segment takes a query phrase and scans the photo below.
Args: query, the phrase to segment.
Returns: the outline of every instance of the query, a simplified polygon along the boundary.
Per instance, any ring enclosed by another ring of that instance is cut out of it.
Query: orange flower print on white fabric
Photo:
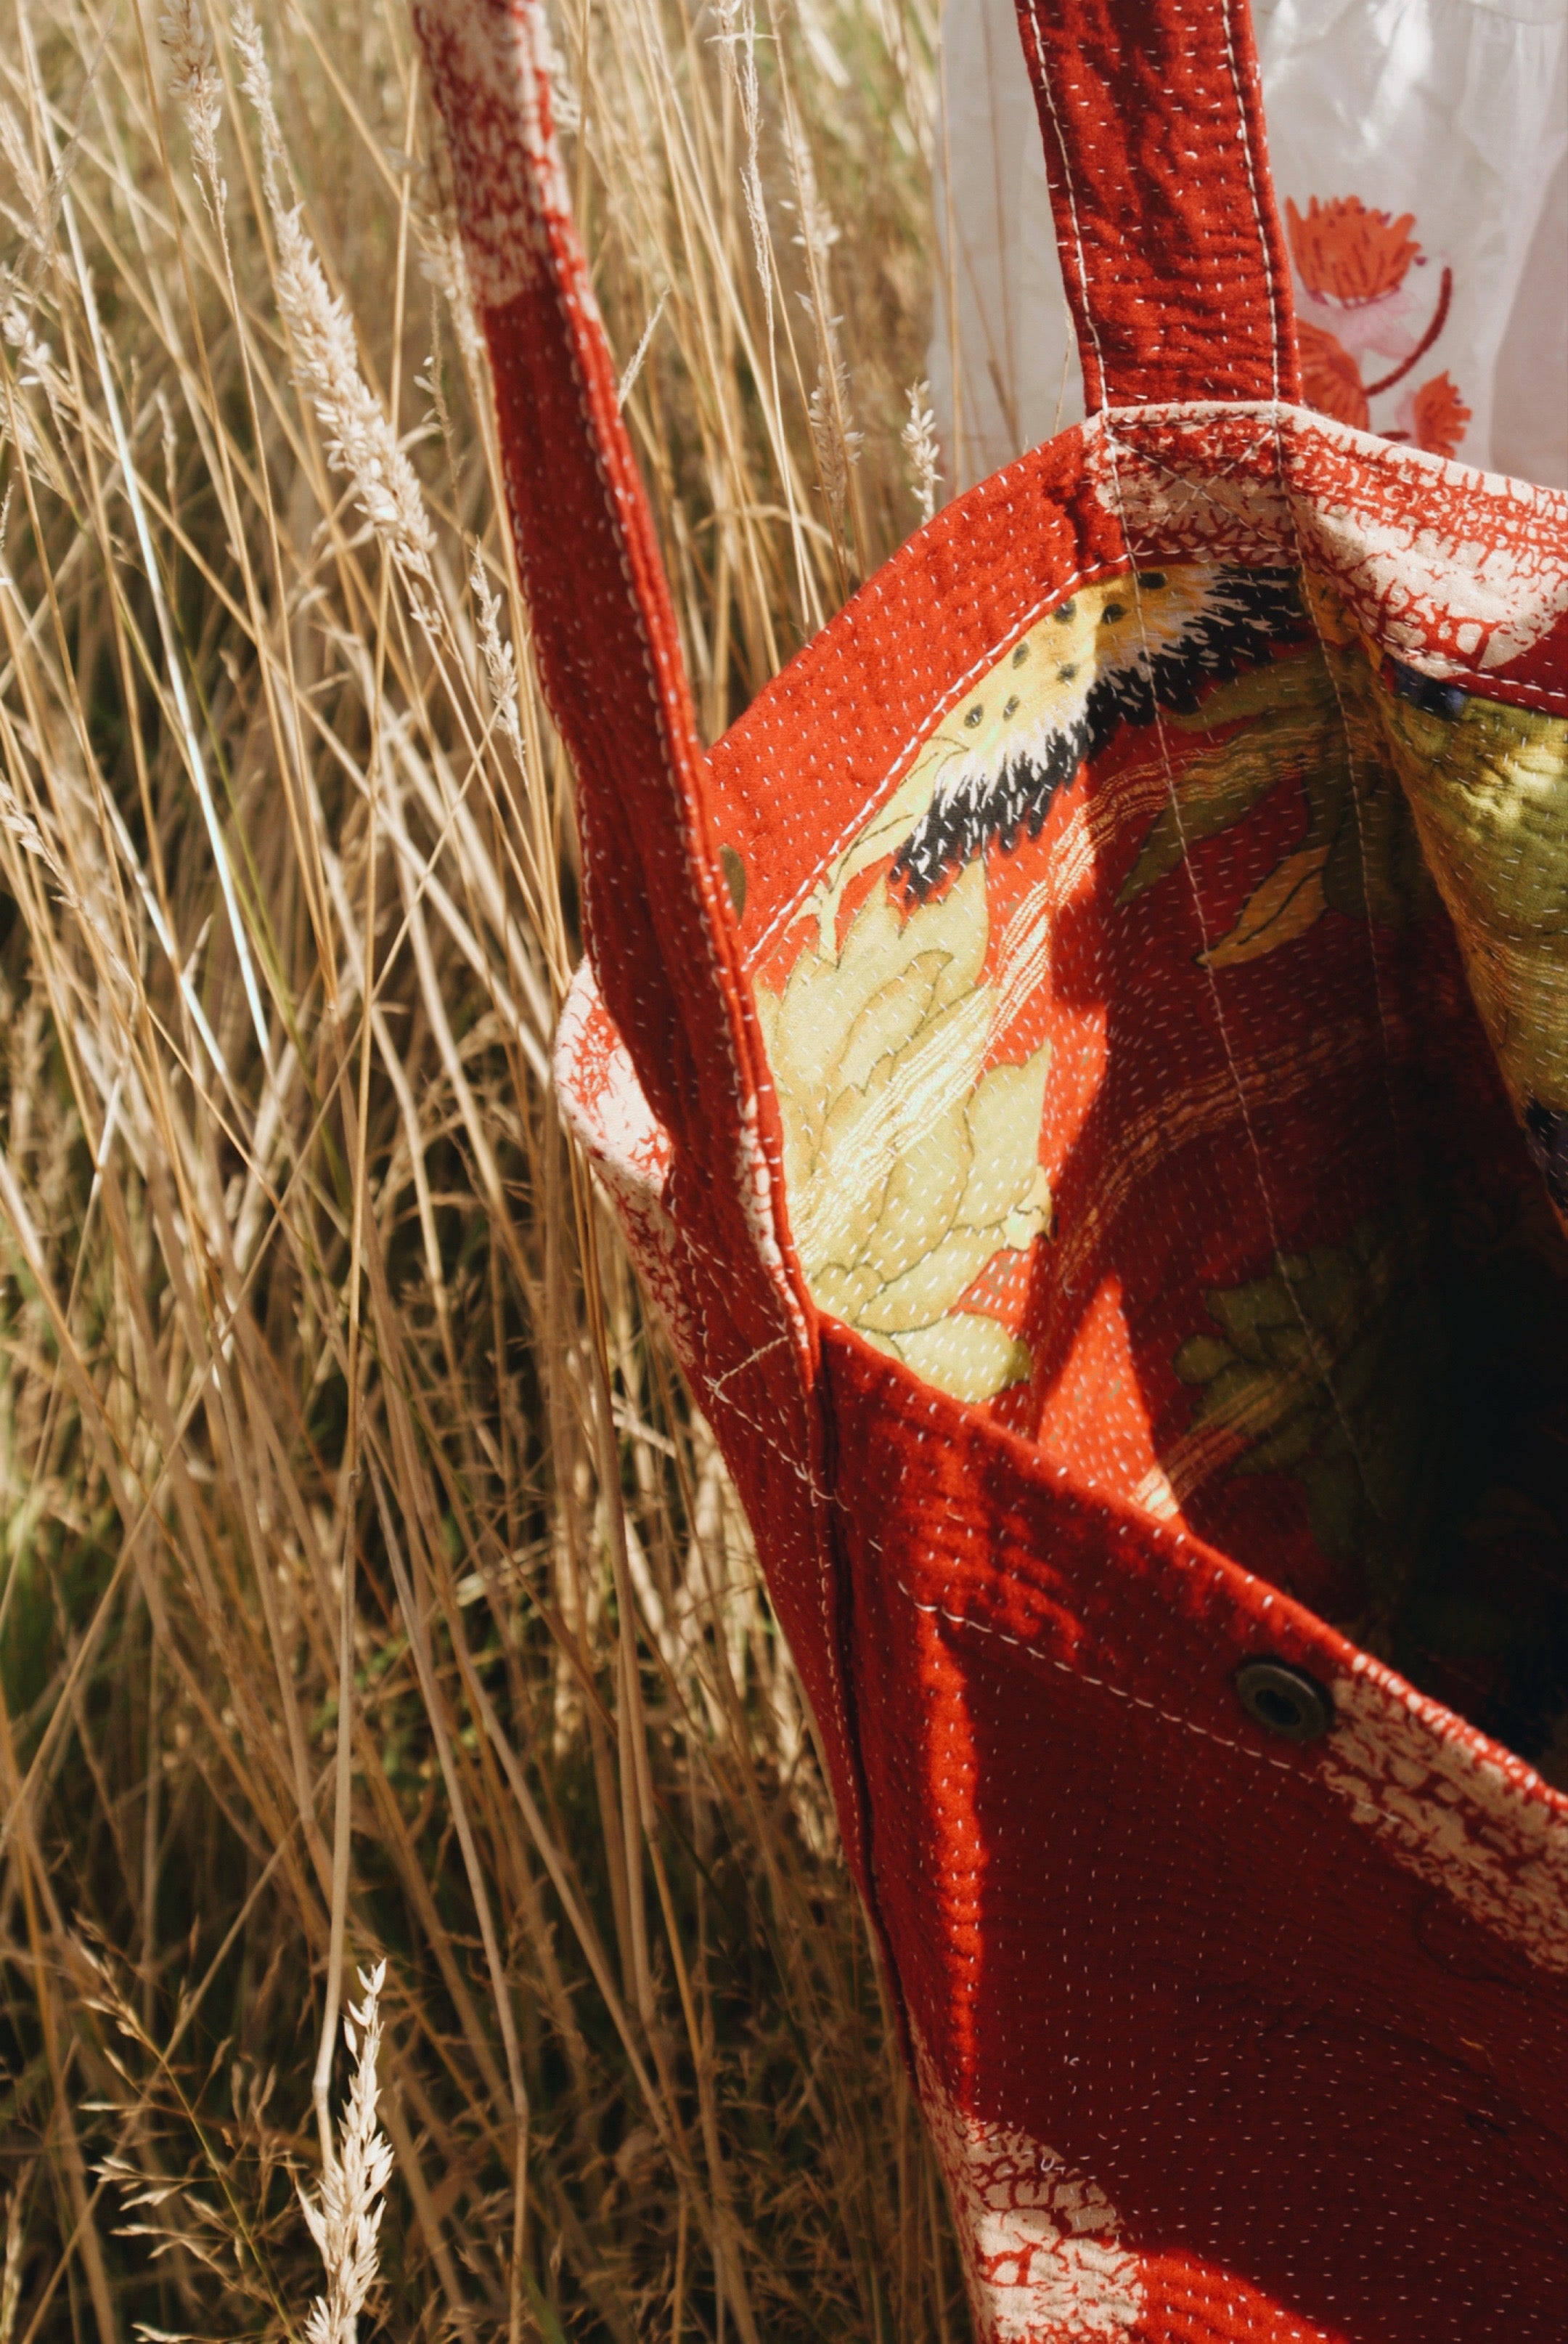
[[[1398,419],[1406,437],[1426,451],[1444,456],[1457,455],[1472,414],[1446,370],[1423,383],[1402,402]]]
[[[1358,310],[1385,301],[1402,288],[1412,263],[1421,258],[1420,248],[1408,235],[1415,216],[1408,213],[1396,219],[1363,206],[1358,197],[1334,198],[1323,203],[1312,197],[1304,216],[1288,200],[1287,212],[1293,258],[1306,291],[1315,299],[1329,299]]]
[[[1298,280],[1298,328],[1305,398],[1309,405],[1356,429],[1372,429],[1372,403],[1405,381],[1442,336],[1453,294],[1452,270],[1443,264],[1434,290],[1431,263],[1410,231],[1416,226],[1414,214],[1392,215],[1365,205],[1355,196],[1322,199],[1313,196],[1303,212],[1287,199],[1286,227]],[[1459,453],[1473,412],[1445,369],[1405,395],[1386,436],[1446,457]]]
[[[1359,429],[1370,429],[1370,405],[1357,361],[1334,335],[1303,318],[1297,324],[1305,399],[1312,407]]]

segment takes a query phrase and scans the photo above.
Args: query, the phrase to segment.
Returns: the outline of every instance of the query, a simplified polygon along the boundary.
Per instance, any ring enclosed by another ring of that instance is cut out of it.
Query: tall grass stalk
[[[383,2198],[392,2169],[392,2149],[377,2125],[378,2086],[377,2071],[380,2045],[379,1999],[387,1969],[383,1961],[371,1972],[358,1974],[363,2000],[343,2022],[343,2035],[355,2067],[340,2146],[326,2157],[320,2189],[315,2197],[299,2191],[300,2208],[327,2271],[327,2293],[314,2300],[306,2322],[306,2344],[357,2344],[359,2319],[378,2271],[377,2238],[385,2209]]]
[[[957,2339],[958,2268],[790,1669],[726,1475],[548,1090],[549,1036],[579,945],[570,776],[538,692],[509,548],[482,356],[408,23],[395,1],[0,0],[0,2344],[173,2339]],[[936,492],[922,394],[932,0],[563,0],[554,26],[574,195],[674,586],[702,722],[715,733],[921,515]]]

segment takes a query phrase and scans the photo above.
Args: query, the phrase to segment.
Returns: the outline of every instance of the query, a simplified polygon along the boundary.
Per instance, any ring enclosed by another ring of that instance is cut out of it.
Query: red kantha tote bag
[[[1044,0],[1020,14],[1088,389],[1089,419],[966,493],[921,530],[706,753],[698,740],[671,610],[552,135],[542,15],[531,0],[416,0],[485,327],[538,664],[579,779],[589,946],[559,1034],[558,1076],[739,1486],[808,1694],[954,2207],[981,2338],[1555,2344],[1568,2332],[1568,499],[1384,441],[1304,409],[1246,13],[1236,0]]]

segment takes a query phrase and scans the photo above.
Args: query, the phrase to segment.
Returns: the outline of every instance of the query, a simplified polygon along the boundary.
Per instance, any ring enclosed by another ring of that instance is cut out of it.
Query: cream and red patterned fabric
[[[557,1074],[739,1487],[809,1701],[953,2205],[984,2342],[1556,2344],[1568,2302],[1568,499],[1383,440],[1303,407],[1287,247],[1271,197],[1249,25],[1239,0],[1041,0],[1020,15],[1091,414],[939,513],[706,753],[552,136],[544,21],[533,0],[416,0],[482,307],[538,665],[579,777],[590,949],[562,1023]],[[1294,1723],[1242,1693],[1264,1660],[1307,1692]]]

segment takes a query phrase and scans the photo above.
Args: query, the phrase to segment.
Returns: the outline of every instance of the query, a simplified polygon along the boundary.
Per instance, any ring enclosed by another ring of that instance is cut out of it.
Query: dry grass
[[[405,18],[395,0],[269,0],[258,25],[176,0],[5,0],[0,10],[0,2187],[7,2200],[0,2339],[276,2337],[942,2339],[965,2333],[953,2256],[800,1708],[728,1483],[547,1095],[548,1040],[577,945],[569,780],[535,691],[498,508],[485,387]],[[716,731],[915,520],[930,490],[920,422],[930,0],[795,0],[754,23],[751,0],[567,2],[558,25],[577,197],[667,547],[703,720]]]

